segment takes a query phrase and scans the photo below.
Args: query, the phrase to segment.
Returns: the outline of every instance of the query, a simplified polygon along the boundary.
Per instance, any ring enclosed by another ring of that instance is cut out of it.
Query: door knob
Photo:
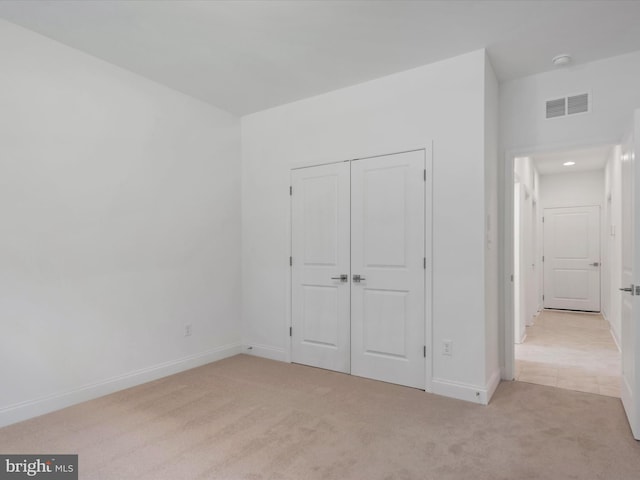
[[[360,283],[360,282],[365,280],[365,278],[358,274],[354,274],[353,277],[353,282],[356,283]]]
[[[633,293],[634,289],[633,286],[626,288],[619,288],[620,291],[622,291],[630,293],[633,295]]]
[[[595,262],[588,265],[592,266],[597,267],[601,264],[599,262]]]
[[[342,282],[347,282],[348,280],[348,274],[341,274],[340,276],[336,277],[331,277],[332,280],[339,280]]]

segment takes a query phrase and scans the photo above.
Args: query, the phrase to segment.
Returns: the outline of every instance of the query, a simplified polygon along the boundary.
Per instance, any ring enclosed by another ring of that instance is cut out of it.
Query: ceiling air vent
[[[546,103],[546,119],[564,116],[566,115],[566,111],[565,107],[566,103],[566,98],[560,98],[562,99],[548,100]]]
[[[548,119],[589,112],[590,106],[590,100],[588,92],[587,93],[579,94],[546,101],[546,118]]]
[[[567,97],[567,113],[568,115],[580,113],[584,113],[589,111],[589,95],[586,93],[578,95],[572,96]]]

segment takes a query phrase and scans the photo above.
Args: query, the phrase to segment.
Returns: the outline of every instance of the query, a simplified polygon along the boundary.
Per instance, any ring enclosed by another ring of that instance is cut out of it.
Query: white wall
[[[512,315],[514,326],[514,335],[512,339],[515,343],[522,343],[526,337],[526,320],[523,311],[525,298],[522,294],[523,286],[521,270],[521,259],[522,255],[521,240],[524,238],[521,232],[523,228],[521,199],[523,196],[522,190],[523,186],[519,181],[514,184],[513,197],[513,210],[514,216],[513,227],[513,295],[513,310]]]
[[[540,216],[539,193],[540,177],[531,157],[516,157],[514,161],[514,178],[515,182],[514,197],[514,290],[514,319],[515,331],[514,339],[516,343],[521,343],[526,338],[526,326],[531,326],[540,307],[539,294],[541,286],[540,263]]]
[[[507,151],[513,149],[526,150],[530,153],[540,147],[561,147],[612,144],[620,141],[634,109],[640,106],[640,51],[633,53],[517,79],[502,83],[500,90],[500,114],[502,147]],[[591,92],[592,104],[590,113],[545,120],[545,100],[583,92]]]
[[[485,138],[485,52],[476,52],[247,116],[242,119],[243,158],[242,215],[243,313],[244,340],[256,354],[284,360],[288,358],[289,346],[288,335],[289,179],[291,166],[358,158],[422,147],[433,141],[433,351],[433,391],[476,401],[486,400],[488,388],[486,378],[495,378],[494,372],[487,372],[487,336],[485,292],[485,248],[485,155],[490,147]],[[454,355],[450,357],[440,355],[443,339],[453,340]]]
[[[619,289],[621,281],[622,250],[621,243],[621,181],[620,146],[615,146],[611,151],[608,157],[604,177],[605,189],[603,201],[604,210],[603,229],[603,303],[602,314],[609,321],[613,335],[618,345],[620,345],[621,323],[621,293]]]
[[[240,208],[239,121],[231,115],[145,79],[6,22],[0,21],[0,308],[0,426],[239,351],[240,331]],[[183,337],[185,323],[191,323],[193,336]]]
[[[485,269],[486,307],[485,311],[486,333],[486,352],[485,381],[487,385],[500,381],[498,377],[500,371],[499,356],[499,277],[498,222],[498,134],[499,86],[491,63],[485,57],[485,106],[484,132],[485,152],[484,158],[485,168],[485,230],[486,238]]]
[[[528,303],[525,307],[523,321],[525,325],[532,325],[534,316],[541,307],[541,298],[542,278],[540,264],[542,247],[541,224],[541,212],[539,196],[540,176],[531,157],[516,157],[514,164],[514,172],[515,180],[521,184],[529,198],[527,204],[520,207],[524,210],[519,214],[524,223],[521,227],[523,231],[521,235],[524,242],[524,254],[519,258],[526,270],[527,275],[523,279],[522,286],[522,293]]]
[[[567,207],[595,205],[600,206],[602,215],[602,206],[605,186],[604,181],[604,170],[595,170],[591,171],[545,175],[540,175],[540,201],[542,208]]]

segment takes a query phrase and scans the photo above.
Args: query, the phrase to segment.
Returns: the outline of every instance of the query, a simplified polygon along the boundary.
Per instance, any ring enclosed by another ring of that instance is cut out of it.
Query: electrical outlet
[[[442,346],[442,354],[448,356],[452,356],[453,352],[453,342],[450,340],[444,340]]]
[[[192,332],[192,325],[190,324],[186,324],[184,327],[184,336],[191,336]]]

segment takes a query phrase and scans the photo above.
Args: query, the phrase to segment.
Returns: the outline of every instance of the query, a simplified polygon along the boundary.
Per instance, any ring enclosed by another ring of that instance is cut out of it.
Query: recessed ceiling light
[[[563,163],[563,166],[571,166],[575,165],[575,162],[571,161],[568,161]]]
[[[552,59],[552,63],[556,66],[564,66],[568,64],[572,61],[572,59],[571,55],[567,54],[561,54],[556,56]]]

